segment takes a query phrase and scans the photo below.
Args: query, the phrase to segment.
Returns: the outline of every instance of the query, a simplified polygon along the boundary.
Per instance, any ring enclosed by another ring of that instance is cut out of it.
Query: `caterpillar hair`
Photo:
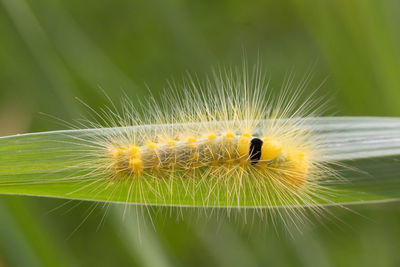
[[[253,209],[269,216],[284,217],[297,224],[308,220],[309,211],[318,217],[325,212],[322,204],[330,204],[329,197],[336,192],[328,185],[339,178],[324,150],[324,140],[316,134],[317,130],[314,126],[314,119],[326,109],[326,101],[311,94],[305,97],[305,90],[312,76],[309,71],[298,85],[293,74],[288,75],[279,91],[273,91],[261,68],[257,65],[249,71],[247,67],[235,69],[224,69],[217,71],[203,83],[190,79],[186,80],[181,87],[173,86],[164,93],[161,103],[151,96],[139,106],[133,104],[127,96],[123,98],[121,112],[112,104],[98,112],[92,109],[93,117],[84,126],[95,130],[87,130],[84,136],[73,135],[73,141],[68,152],[72,157],[68,169],[75,170],[71,176],[62,178],[69,182],[75,182],[76,186],[71,194],[75,196],[87,189],[93,194],[93,199],[122,202],[147,206],[158,205],[177,207],[203,207],[207,209],[225,209],[229,212],[235,209]]]

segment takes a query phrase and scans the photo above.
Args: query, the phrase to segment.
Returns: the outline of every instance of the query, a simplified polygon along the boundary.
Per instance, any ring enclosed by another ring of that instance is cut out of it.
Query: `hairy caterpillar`
[[[141,107],[146,115],[140,117],[141,112],[127,98],[123,99],[123,111],[118,113],[111,108],[104,108],[90,123],[90,127],[101,131],[79,138],[75,137],[79,144],[84,163],[70,166],[80,170],[84,169],[86,173],[72,179],[91,182],[85,186],[79,187],[75,192],[89,188],[103,200],[112,195],[112,199],[132,203],[161,205],[234,208],[239,207],[267,208],[284,207],[301,211],[306,207],[316,211],[322,210],[318,203],[329,202],[325,197],[333,192],[324,185],[336,176],[322,150],[323,140],[314,135],[313,118],[324,109],[324,104],[309,97],[302,102],[302,94],[311,77],[308,73],[299,85],[293,87],[294,75],[289,76],[276,98],[271,94],[266,79],[257,65],[249,75],[247,69],[216,72],[203,86],[192,80],[187,81],[181,89],[174,88],[166,91],[161,105],[152,98]]]
[[[329,154],[332,146],[318,130],[321,125],[317,116],[325,109],[325,101],[314,96],[303,96],[311,76],[308,72],[299,84],[294,83],[294,75],[289,75],[279,91],[272,90],[259,67],[255,66],[250,72],[246,68],[216,72],[202,84],[189,78],[182,86],[166,90],[161,102],[150,97],[141,105],[134,104],[126,95],[122,100],[122,110],[118,111],[113,102],[98,112],[91,108],[93,117],[76,126],[77,130],[28,135],[24,137],[13,137],[16,149],[10,162],[17,166],[13,175],[2,176],[1,187],[22,194],[35,194],[76,199],[86,199],[139,205],[146,208],[155,206],[196,207],[208,212],[221,211],[230,216],[231,211],[248,212],[274,219],[286,218],[296,225],[309,219],[308,214],[320,216],[325,209],[322,204],[331,204],[338,191],[329,184],[341,179],[331,166],[335,157]],[[19,160],[28,156],[33,150],[42,160],[27,167]],[[3,163],[8,164],[5,156]]]

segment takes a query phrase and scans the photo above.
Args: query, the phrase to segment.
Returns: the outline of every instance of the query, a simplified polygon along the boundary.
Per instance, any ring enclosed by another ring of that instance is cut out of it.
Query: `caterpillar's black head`
[[[261,156],[261,150],[263,143],[263,142],[261,139],[257,138],[253,138],[251,141],[249,153],[249,156],[252,164],[255,164],[260,160]]]

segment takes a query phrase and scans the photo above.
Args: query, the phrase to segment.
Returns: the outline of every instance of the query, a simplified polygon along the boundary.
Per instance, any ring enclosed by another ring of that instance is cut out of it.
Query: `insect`
[[[196,207],[253,208],[260,209],[281,207],[302,210],[307,207],[317,212],[320,208],[319,203],[328,201],[325,195],[333,193],[324,185],[336,175],[320,149],[324,142],[315,133],[313,126],[313,117],[319,114],[325,106],[311,97],[302,98],[304,90],[312,76],[308,73],[300,84],[294,86],[294,75],[289,75],[278,94],[273,95],[259,65],[250,71],[246,68],[218,71],[202,85],[190,78],[180,87],[174,87],[166,91],[160,103],[150,97],[148,101],[140,106],[141,110],[126,97],[122,100],[123,112],[117,112],[108,106],[98,113],[94,111],[97,119],[90,121],[89,127],[97,129],[95,133],[90,132],[84,137],[76,138],[83,163],[70,166],[86,172],[75,180],[88,181],[87,185],[79,187],[77,191],[89,188],[100,198],[149,205],[187,206]]]

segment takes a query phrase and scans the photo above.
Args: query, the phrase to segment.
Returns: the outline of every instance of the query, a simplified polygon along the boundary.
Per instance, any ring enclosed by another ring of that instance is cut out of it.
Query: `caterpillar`
[[[139,107],[132,104],[127,96],[122,99],[122,113],[110,107],[103,108],[101,112],[94,111],[95,117],[89,121],[89,128],[97,129],[96,133],[89,132],[86,137],[76,138],[84,163],[70,166],[86,173],[73,179],[80,181],[89,181],[88,185],[79,187],[74,193],[89,187],[100,199],[149,205],[186,206],[192,207],[254,208],[259,209],[283,207],[287,212],[296,210],[303,214],[305,209],[310,209],[317,214],[323,209],[319,204],[329,202],[326,196],[334,193],[326,184],[338,177],[321,149],[325,142],[314,133],[313,118],[323,111],[325,103],[311,95],[304,98],[304,92],[312,74],[306,74],[302,81],[294,87],[294,75],[290,74],[275,97],[271,92],[268,81],[258,65],[250,71],[246,68],[215,71],[212,78],[207,78],[204,84],[192,79],[186,80],[180,88],[175,86],[165,91],[161,104],[151,97]]]

